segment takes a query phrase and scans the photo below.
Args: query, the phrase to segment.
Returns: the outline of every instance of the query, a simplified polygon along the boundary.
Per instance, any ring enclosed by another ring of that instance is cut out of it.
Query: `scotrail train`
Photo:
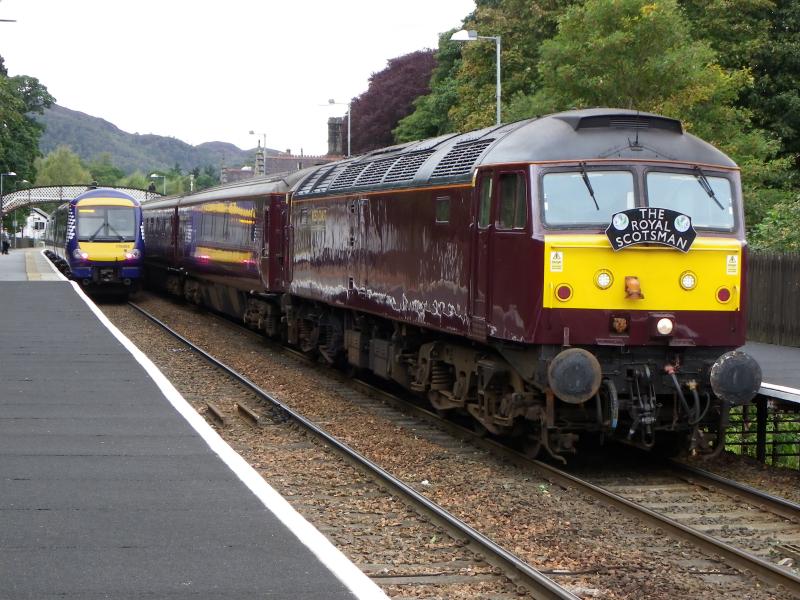
[[[388,148],[283,176],[253,180],[144,204],[148,280],[192,302],[241,318],[247,325],[335,362],[366,370],[426,396],[435,409],[470,416],[479,429],[518,439],[532,454],[542,449],[556,457],[575,451],[579,441],[620,439],[646,448],[720,450],[730,406],[750,401],[760,386],[760,369],[753,359],[736,349],[745,342],[744,290],[747,259],[739,168],[727,156],[684,130],[679,120],[613,108],[567,112]]]
[[[126,294],[137,290],[141,282],[144,245],[141,206],[139,201],[123,191],[107,188],[91,189],[59,207],[50,217],[46,233],[46,243],[52,259],[63,272],[89,292],[102,290]]]

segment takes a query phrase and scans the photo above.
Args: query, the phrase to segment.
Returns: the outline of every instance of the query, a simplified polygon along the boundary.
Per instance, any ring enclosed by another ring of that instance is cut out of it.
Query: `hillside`
[[[138,170],[144,172],[171,169],[177,162],[184,171],[207,165],[219,166],[240,166],[253,161],[255,149],[242,150],[232,144],[221,142],[209,142],[193,146],[175,138],[148,134],[144,135],[127,133],[105,120],[54,104],[51,109],[47,109],[43,115],[35,115],[47,127],[40,141],[40,150],[45,155],[60,145],[67,145],[86,162],[105,152],[111,153],[114,165],[128,173]],[[279,152],[268,150],[270,154]]]

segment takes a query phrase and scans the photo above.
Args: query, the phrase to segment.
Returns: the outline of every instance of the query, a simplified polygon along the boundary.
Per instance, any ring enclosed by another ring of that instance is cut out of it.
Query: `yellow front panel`
[[[133,250],[134,246],[134,242],[79,242],[78,247],[83,251],[88,253],[88,260],[109,262],[125,260],[125,252]]]
[[[579,235],[567,234],[545,236],[543,306],[547,308],[671,311],[736,311],[740,308],[742,244],[739,240],[698,236],[687,254],[664,246],[632,246],[614,253],[605,235]],[[626,276],[638,277],[644,298],[640,299],[627,298],[625,288]],[[596,285],[596,274],[602,270],[609,272],[613,279],[611,286],[605,290]],[[684,290],[680,284],[681,275],[690,270],[696,277],[696,287],[691,290]],[[730,299],[726,302],[719,302],[717,292],[722,286],[730,290]],[[563,286],[569,286],[571,293],[569,299],[559,300],[557,290]]]
[[[119,206],[134,207],[135,203],[131,200],[120,198],[89,198],[77,202],[76,206],[80,207],[97,206]]]

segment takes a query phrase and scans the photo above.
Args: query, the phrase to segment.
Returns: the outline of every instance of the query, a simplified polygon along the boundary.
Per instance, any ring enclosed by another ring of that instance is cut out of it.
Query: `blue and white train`
[[[127,193],[111,188],[91,189],[59,207],[50,215],[46,235],[46,245],[55,264],[70,278],[78,282],[87,291],[109,291],[132,292],[138,289],[141,281],[143,264],[144,240],[140,202]]]

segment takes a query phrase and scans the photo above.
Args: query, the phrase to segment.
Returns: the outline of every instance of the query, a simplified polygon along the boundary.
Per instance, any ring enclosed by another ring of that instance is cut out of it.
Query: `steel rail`
[[[757,578],[771,585],[782,586],[795,597],[800,598],[800,578],[789,571],[658,513],[599,486],[584,480],[549,464],[531,458],[489,438],[482,438],[464,427],[443,419],[434,413],[396,398],[391,401],[420,416],[432,419],[449,431],[469,439],[477,445],[498,454],[521,467],[534,467],[542,477],[559,486],[575,488],[627,514],[666,531],[674,538],[685,540],[708,553],[720,556],[729,564],[743,571],[749,571]],[[358,382],[362,386],[391,399],[391,395],[364,382]],[[767,494],[753,489],[760,501],[756,505],[763,503]],[[776,499],[778,504],[783,500],[788,507],[797,506],[785,499]]]
[[[292,409],[260,388],[246,377],[225,364],[175,331],[156,317],[134,303],[127,303],[215,366],[245,386],[258,396],[276,408],[285,416],[299,423],[307,430],[335,449],[347,459],[360,467],[403,496],[417,508],[452,533],[457,540],[461,536],[474,545],[476,550],[490,563],[503,569],[512,581],[531,590],[536,599],[575,600],[579,598],[512,553],[497,544],[448,512],[438,504],[430,500],[342,442],[338,440]]]
[[[732,497],[738,497],[751,504],[797,523],[800,523],[800,505],[784,498],[771,495],[763,491],[712,473],[702,469],[672,460],[666,461],[670,468],[687,473],[684,477],[692,483],[712,488]]]

